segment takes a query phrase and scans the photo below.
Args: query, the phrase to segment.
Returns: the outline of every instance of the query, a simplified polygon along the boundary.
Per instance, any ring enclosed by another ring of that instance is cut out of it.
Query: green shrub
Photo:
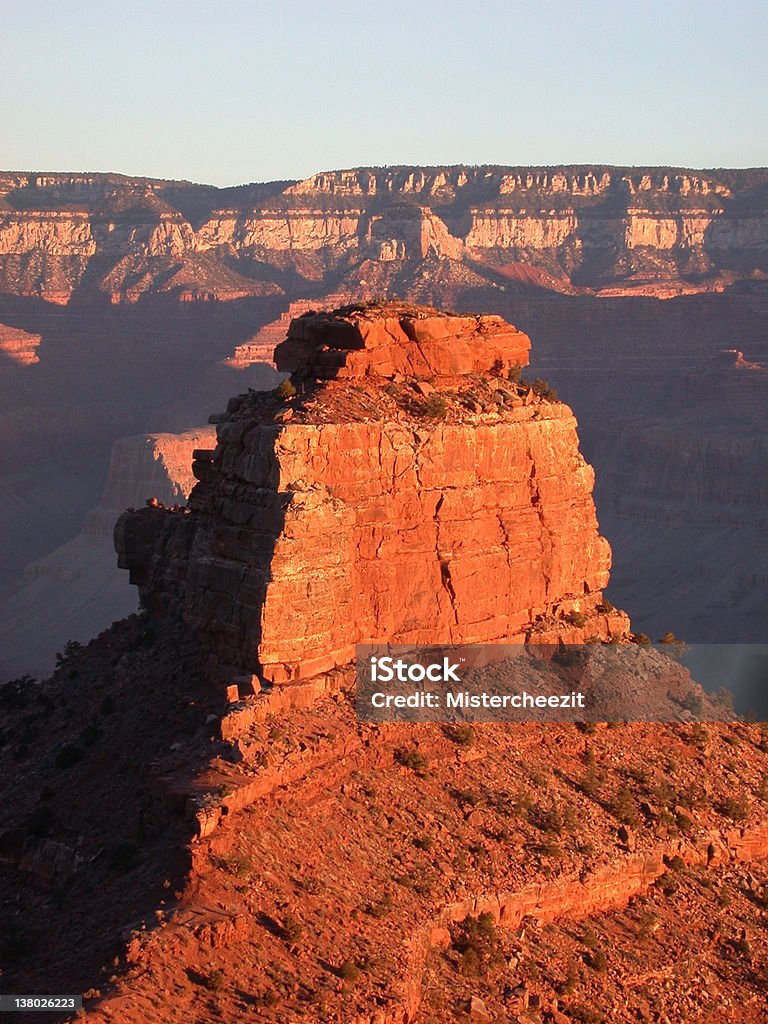
[[[393,909],[393,902],[390,893],[385,893],[381,900],[374,904],[370,904],[367,908],[367,913],[376,919],[380,919],[386,917]]]
[[[445,397],[436,393],[432,393],[428,397],[423,407],[423,414],[426,418],[433,419],[444,419],[447,413],[448,406]]]
[[[63,652],[56,652],[55,661],[56,668],[60,668],[67,660],[79,654],[84,650],[84,646],[79,642],[74,640],[70,640],[66,642]]]
[[[745,821],[749,813],[749,804],[745,796],[739,795],[737,796],[729,796],[725,798],[717,805],[717,809],[720,814],[737,822]]]
[[[418,774],[422,774],[428,769],[429,763],[428,758],[415,749],[408,750],[401,748],[395,751],[395,758],[398,763],[414,771]]]
[[[603,783],[603,777],[601,773],[593,768],[589,768],[578,784],[578,787],[585,796],[595,799],[598,795]]]
[[[283,918],[282,930],[284,938],[291,943],[296,943],[302,936],[304,929],[303,925],[295,915],[289,913]]]
[[[596,949],[591,954],[589,958],[589,966],[596,971],[603,974],[607,969],[607,958],[605,952],[601,949]]]
[[[482,974],[489,967],[503,962],[503,953],[498,936],[494,916],[487,911],[477,917],[469,916],[451,927],[451,947],[461,955],[460,968],[461,973],[469,976]]]
[[[475,733],[471,725],[467,724],[460,724],[448,729],[448,736],[458,745],[468,747],[474,745],[475,741]]]
[[[720,687],[714,698],[725,710],[733,712],[734,708],[734,700],[732,692],[727,687]]]
[[[704,708],[704,702],[702,696],[695,689],[691,689],[682,700],[681,705],[684,709],[695,715],[700,715]]]
[[[224,986],[225,979],[223,971],[219,969],[216,969],[203,976],[203,983],[206,989],[213,991],[221,991]]]
[[[622,823],[628,825],[633,825],[637,824],[638,818],[638,809],[633,795],[629,788],[625,786],[619,786],[610,803],[609,808],[612,814]]]
[[[597,731],[597,724],[593,721],[577,721],[575,724],[578,731],[586,735],[594,735]]]
[[[286,401],[296,396],[297,392],[296,388],[290,379],[286,379],[277,387],[277,394],[281,401]]]

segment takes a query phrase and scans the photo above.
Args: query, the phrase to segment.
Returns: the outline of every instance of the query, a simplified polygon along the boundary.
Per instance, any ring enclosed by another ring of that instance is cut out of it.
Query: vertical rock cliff
[[[393,304],[353,307],[296,318],[276,352],[277,368],[292,373],[292,383],[279,391],[233,398],[219,424],[217,449],[197,452],[193,470],[199,481],[184,511],[148,508],[122,515],[115,532],[121,566],[129,569],[146,605],[158,614],[177,608],[216,660],[220,674],[247,670],[274,684],[305,679],[351,662],[357,642],[378,641],[412,643],[619,639],[627,634],[628,621],[601,602],[610,566],[610,547],[599,534],[592,496],[593,473],[579,453],[575,419],[570,410],[542,388],[514,382],[528,358],[529,338],[496,316],[451,316],[418,307]]]

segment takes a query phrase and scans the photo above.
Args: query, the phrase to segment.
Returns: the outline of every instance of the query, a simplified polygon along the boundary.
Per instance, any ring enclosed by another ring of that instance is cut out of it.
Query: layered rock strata
[[[481,264],[503,274],[534,267],[563,284],[590,289],[627,288],[655,293],[724,286],[732,280],[765,275],[768,240],[764,169],[701,171],[673,168],[593,167],[435,167],[365,168],[319,173],[303,181],[218,189],[209,186],[111,175],[0,174],[0,291],[65,303],[79,290],[101,293],[116,301],[136,301],[148,292],[170,293],[187,300],[226,299],[280,292],[273,273],[287,270],[314,282],[343,274],[351,262],[399,263],[431,257]]]
[[[214,656],[218,672],[248,671],[271,683],[288,683],[316,676],[352,661],[356,644],[368,641],[418,643],[620,639],[627,634],[628,620],[601,602],[610,567],[610,547],[599,534],[592,496],[593,472],[579,453],[575,419],[567,406],[507,377],[509,369],[527,362],[529,339],[498,317],[457,317],[418,307],[393,304],[349,308],[297,318],[276,353],[277,368],[292,372],[296,396],[286,399],[276,392],[238,396],[219,423],[217,448],[197,452],[193,470],[199,481],[184,511],[148,508],[122,515],[115,532],[120,565],[129,569],[146,605],[158,615],[176,607]]]

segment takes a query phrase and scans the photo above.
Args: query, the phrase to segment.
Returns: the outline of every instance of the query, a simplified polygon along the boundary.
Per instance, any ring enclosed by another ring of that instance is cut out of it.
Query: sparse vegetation
[[[292,913],[289,913],[284,916],[282,927],[283,936],[289,943],[294,944],[300,939],[304,931],[304,927],[300,920]]]
[[[426,418],[437,420],[444,419],[447,414],[448,406],[447,402],[444,396],[437,393],[433,393],[428,396],[423,406],[423,414]]]
[[[609,804],[609,808],[611,812],[622,824],[629,825],[636,825],[639,819],[639,815],[637,805],[634,797],[630,789],[625,786],[620,786],[615,793]]]
[[[84,650],[84,646],[80,642],[73,640],[66,641],[63,652],[57,652],[55,658],[55,664],[57,669],[61,667],[69,660],[79,654]]]
[[[507,379],[513,383],[517,383],[521,381],[522,367],[518,364],[514,364],[509,369],[507,373]]]
[[[704,700],[700,693],[695,689],[691,689],[682,700],[681,705],[683,709],[688,711],[694,715],[701,715],[704,708]]]
[[[278,386],[277,391],[278,398],[282,401],[287,401],[296,396],[297,392],[296,388],[290,379],[286,379]]]
[[[221,969],[214,969],[203,976],[203,986],[210,991],[221,991],[224,987],[225,978],[224,973]]]
[[[429,764],[429,759],[415,748],[409,749],[399,748],[395,753],[395,759],[399,764],[412,770],[418,774],[422,775],[428,770]]]
[[[476,737],[474,730],[470,724],[463,723],[448,728],[446,731],[447,735],[459,746],[468,747],[474,745]]]
[[[747,820],[749,813],[749,804],[747,798],[743,795],[731,795],[722,799],[719,803],[716,808],[720,814],[736,822],[741,822]]]
[[[490,967],[503,963],[503,954],[497,933],[494,916],[486,911],[477,917],[469,916],[451,928],[451,946],[460,956],[459,970],[463,974],[469,976],[483,975]]]

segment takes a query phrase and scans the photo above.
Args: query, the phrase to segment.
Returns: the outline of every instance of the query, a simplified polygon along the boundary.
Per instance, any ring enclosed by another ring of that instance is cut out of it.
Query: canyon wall
[[[87,286],[114,301],[135,301],[145,293],[168,292],[182,299],[223,299],[279,293],[290,279],[325,280],[362,260],[389,262],[437,257],[477,264],[483,273],[514,273],[516,263],[544,268],[561,286],[591,289],[666,287],[672,292],[723,285],[741,277],[764,276],[768,244],[768,176],[762,170],[705,172],[681,170],[602,167],[548,168],[454,167],[370,169],[321,173],[300,182],[217,190],[205,186],[103,175],[0,175],[0,290],[64,302]]]

